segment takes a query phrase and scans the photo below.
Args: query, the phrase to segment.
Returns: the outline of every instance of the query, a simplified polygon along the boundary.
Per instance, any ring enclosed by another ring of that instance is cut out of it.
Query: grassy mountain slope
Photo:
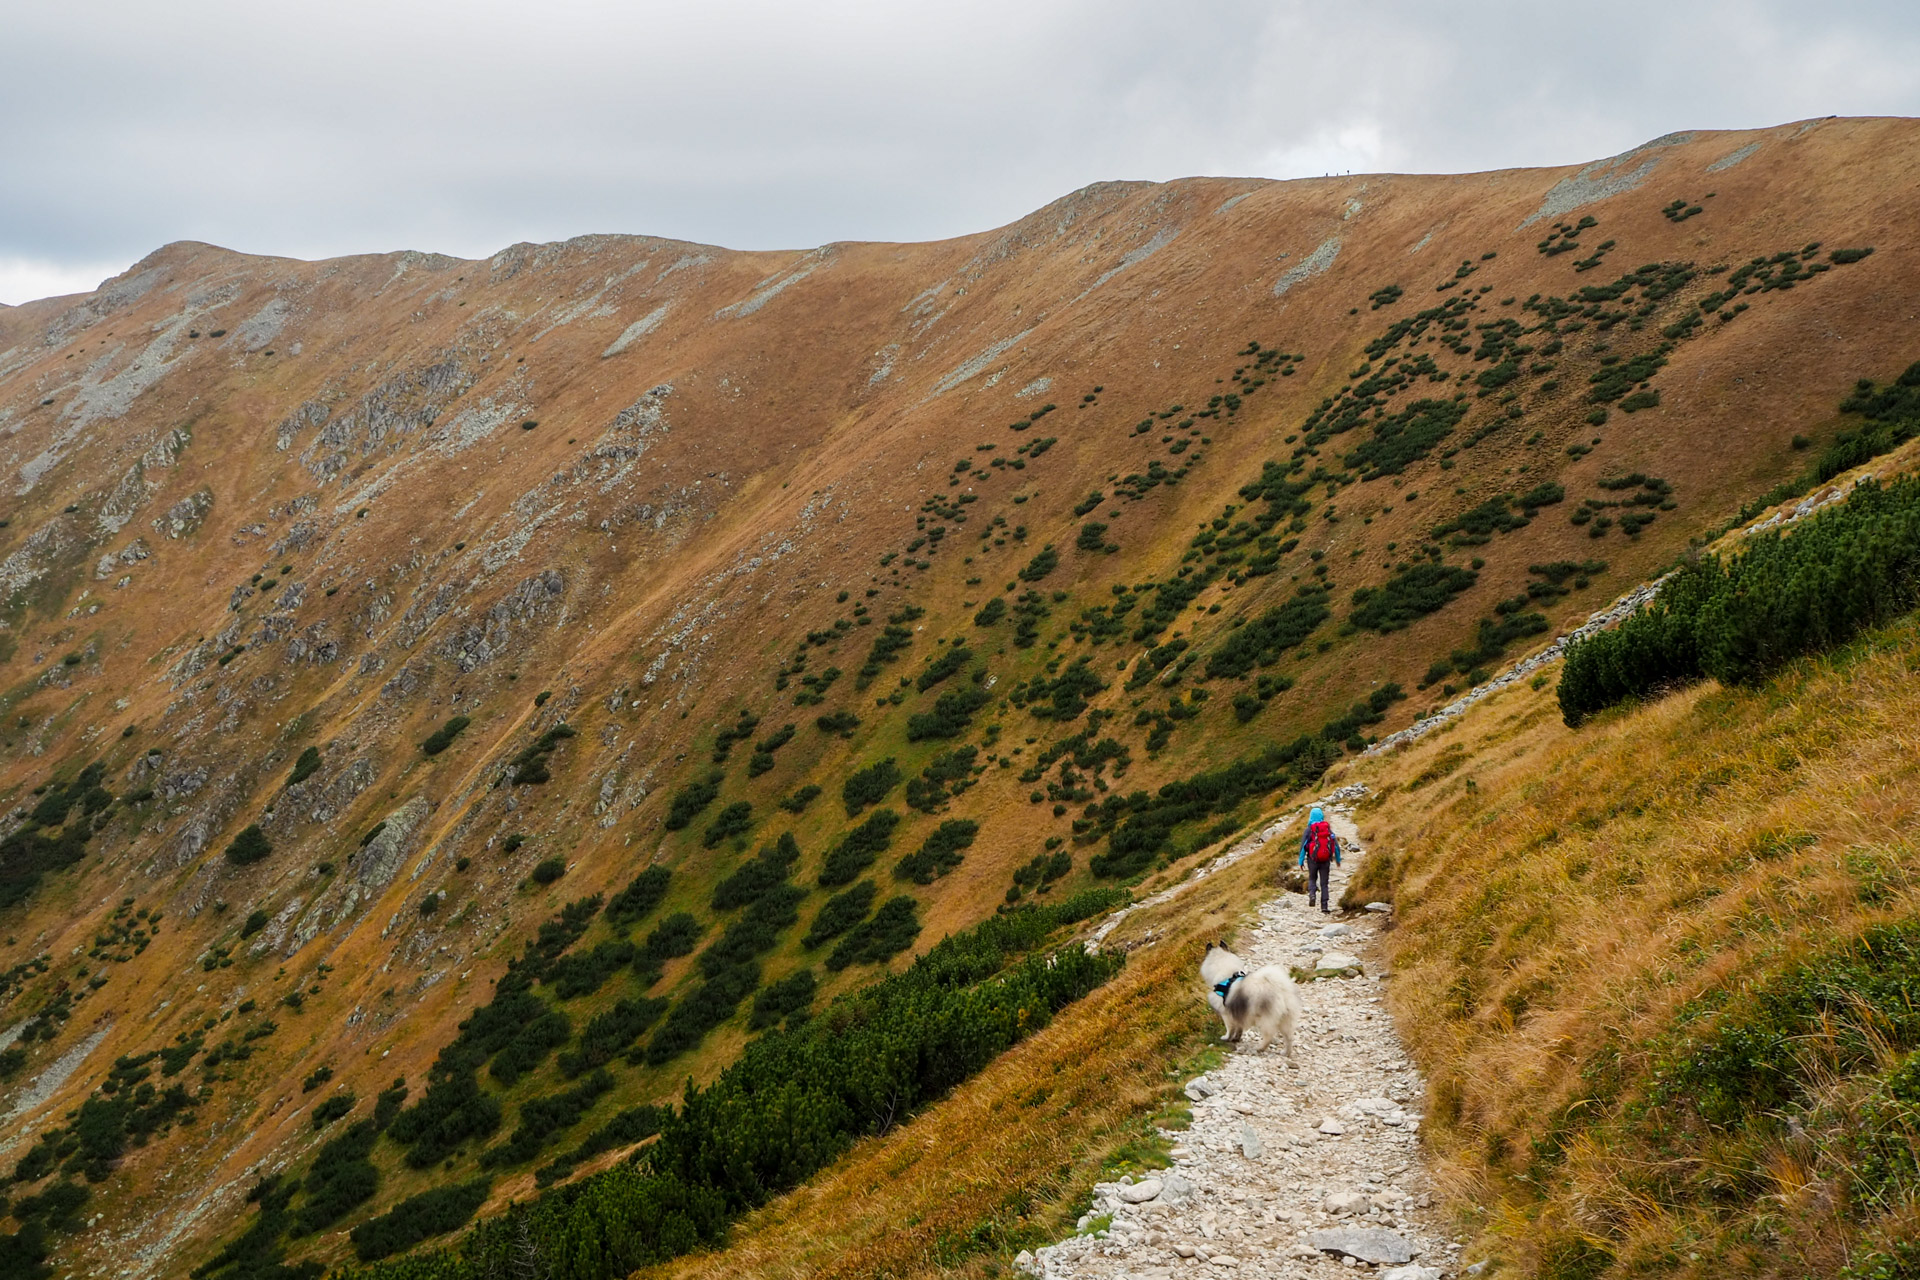
[[[1676,135],[1591,167],[1458,177],[1102,184],[998,231],[939,244],[748,254],[627,236],[511,248],[483,263],[409,253],[307,264],[173,244],[92,295],[0,310],[0,458],[12,485],[0,538],[0,798],[9,804],[0,967],[19,1053],[3,1083],[17,1161],[52,1132],[48,1169],[13,1194],[83,1184],[94,1228],[55,1233],[62,1260],[132,1257],[150,1274],[209,1257],[236,1230],[260,1174],[304,1171],[320,1142],[315,1104],[351,1091],[359,1119],[398,1077],[418,1104],[431,1063],[556,911],[663,866],[670,885],[638,923],[595,915],[565,954],[603,958],[535,992],[570,1034],[516,1079],[481,1075],[502,1126],[418,1168],[380,1138],[372,1193],[292,1247],[295,1257],[349,1258],[344,1228],[429,1187],[490,1177],[486,1212],[535,1191],[535,1171],[615,1113],[715,1079],[749,1039],[750,998],[708,1031],[661,1014],[610,1062],[611,1086],[530,1158],[486,1161],[533,1101],[575,1089],[559,1062],[619,1000],[711,1005],[714,978],[757,992],[807,967],[824,1002],[1021,897],[1139,878],[1234,831],[1266,801],[1650,573],[1804,464],[1792,440],[1830,441],[1848,388],[1907,366],[1905,206],[1920,140],[1909,121],[1823,121],[1746,134]],[[736,964],[683,953],[636,967],[620,949],[685,911],[709,944],[758,907],[715,890],[784,833],[794,837],[792,921],[742,929]],[[87,1165],[66,1110],[179,1082],[184,1097],[154,1111]],[[1154,791],[1306,735],[1312,744],[1178,810]],[[804,944],[830,897],[871,878],[858,949]],[[866,867],[831,853],[880,809],[901,819]],[[978,824],[901,869],[945,822]],[[269,851],[253,862],[227,853],[254,826]]]

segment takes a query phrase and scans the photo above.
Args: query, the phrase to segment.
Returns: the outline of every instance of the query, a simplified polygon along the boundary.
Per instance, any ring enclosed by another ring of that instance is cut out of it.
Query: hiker
[[[1314,906],[1315,887],[1318,886],[1321,910],[1330,913],[1330,875],[1332,867],[1341,862],[1341,853],[1337,839],[1321,808],[1315,805],[1310,812],[1300,851],[1300,865],[1308,869],[1308,907]]]

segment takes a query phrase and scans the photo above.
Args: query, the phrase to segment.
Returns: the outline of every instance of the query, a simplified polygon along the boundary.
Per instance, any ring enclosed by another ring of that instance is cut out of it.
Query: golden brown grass
[[[1591,1243],[1619,1258],[1614,1274],[1834,1275],[1862,1240],[1899,1233],[1900,1210],[1887,1218],[1838,1205],[1817,1141],[1744,1142],[1707,1135],[1679,1157],[1631,1139],[1630,1115],[1660,1039],[1686,1003],[1718,989],[1734,993],[1819,948],[1914,911],[1920,776],[1919,628],[1910,621],[1826,659],[1807,661],[1759,691],[1699,686],[1568,732],[1559,722],[1551,689],[1505,692],[1459,726],[1362,770],[1379,789],[1363,818],[1363,831],[1395,858],[1392,1005],[1431,1084],[1429,1138],[1477,1245],[1528,1275],[1601,1275]],[[1713,1203],[1675,1188],[1720,1187]],[[1617,1095],[1595,1077],[1623,1081]]]

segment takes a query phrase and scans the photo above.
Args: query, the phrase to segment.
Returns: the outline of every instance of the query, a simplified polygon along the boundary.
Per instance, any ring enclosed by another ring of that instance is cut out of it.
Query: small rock
[[[1365,1214],[1372,1205],[1371,1198],[1361,1192],[1348,1191],[1332,1192],[1324,1198],[1321,1207],[1325,1212],[1339,1216]]]
[[[1162,1185],[1161,1200],[1173,1204],[1177,1204],[1192,1198],[1197,1192],[1198,1188],[1189,1178],[1177,1172],[1170,1172],[1161,1179]]]
[[[1359,959],[1345,953],[1330,950],[1320,955],[1315,966],[1315,975],[1336,974],[1351,971],[1358,972],[1362,966]]]
[[[1240,1125],[1240,1144],[1246,1159],[1258,1159],[1262,1154],[1264,1149],[1261,1140],[1250,1124],[1242,1121]]]
[[[1377,901],[1366,904],[1365,909],[1370,912],[1383,913],[1388,913],[1392,911],[1392,904]]]
[[[1038,1275],[1039,1271],[1031,1251],[1021,1250],[1014,1260],[1014,1267],[1018,1270],[1031,1275]]]
[[[1155,1199],[1161,1194],[1163,1183],[1157,1178],[1146,1178],[1140,1182],[1119,1188],[1116,1197],[1127,1204],[1141,1204]]]
[[[1319,1133],[1331,1136],[1338,1136],[1344,1134],[1346,1128],[1340,1121],[1332,1117],[1325,1117],[1317,1129]]]
[[[1349,936],[1352,932],[1351,927],[1343,923],[1331,923],[1320,927],[1319,936],[1323,938],[1333,938]]]
[[[1338,1254],[1376,1265],[1401,1265],[1413,1261],[1412,1244],[1397,1233],[1381,1228],[1340,1227],[1312,1232],[1308,1241],[1321,1252]]]
[[[1178,1256],[1184,1258],[1192,1258],[1196,1256],[1196,1250],[1194,1246],[1182,1243],[1173,1245],[1173,1252]]]
[[[1212,1256],[1208,1261],[1214,1266],[1225,1268],[1237,1267],[1239,1263],[1238,1259],[1230,1255],[1222,1254]]]
[[[1427,1267],[1416,1264],[1409,1264],[1386,1271],[1381,1274],[1381,1280],[1441,1280],[1442,1272],[1438,1267]]]

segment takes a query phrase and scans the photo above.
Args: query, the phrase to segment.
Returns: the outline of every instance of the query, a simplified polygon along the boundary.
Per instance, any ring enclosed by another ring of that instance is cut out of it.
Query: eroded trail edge
[[[1351,918],[1307,908],[1304,895],[1288,893],[1260,904],[1258,924],[1241,934],[1235,949],[1253,966],[1280,964],[1314,977],[1299,986],[1305,1012],[1296,1039],[1296,1065],[1290,1068],[1279,1046],[1265,1053],[1235,1052],[1223,1065],[1185,1084],[1194,1117],[1187,1131],[1164,1133],[1174,1144],[1170,1168],[1095,1186],[1093,1205],[1074,1236],[1016,1260],[1026,1274],[1051,1278],[1138,1277],[1144,1280],[1215,1274],[1303,1278],[1374,1269],[1393,1280],[1436,1280],[1459,1273],[1459,1246],[1442,1227],[1418,1134],[1424,1082],[1408,1059],[1383,1000],[1387,975],[1378,942],[1387,913],[1370,911]],[[1332,876],[1338,891],[1366,857],[1348,810],[1325,801],[1346,854]],[[1261,832],[1262,841],[1295,839],[1297,824],[1274,824]]]

